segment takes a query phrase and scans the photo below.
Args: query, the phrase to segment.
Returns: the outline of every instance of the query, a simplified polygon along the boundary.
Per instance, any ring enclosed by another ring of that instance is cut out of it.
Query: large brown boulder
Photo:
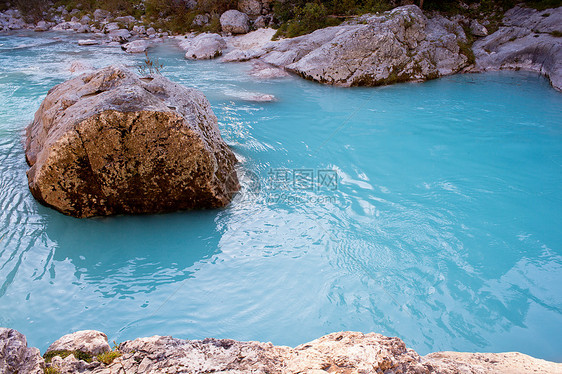
[[[228,204],[239,185],[234,167],[236,158],[220,136],[216,118],[207,99],[200,91],[178,85],[159,75],[143,78],[120,66],[112,66],[74,78],[51,89],[27,129],[26,158],[31,167],[27,173],[30,189],[34,197],[42,203],[69,215],[83,217],[118,214],[156,213],[184,209],[221,207]]]

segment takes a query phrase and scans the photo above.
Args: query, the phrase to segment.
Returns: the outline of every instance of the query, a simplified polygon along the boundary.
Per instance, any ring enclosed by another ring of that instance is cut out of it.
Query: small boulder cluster
[[[120,46],[126,51],[132,53],[143,53],[155,42],[172,35],[168,31],[151,27],[152,23],[148,23],[143,15],[140,20],[130,15],[116,16],[106,10],[98,9],[91,13],[86,14],[78,9],[68,11],[66,7],[60,6],[43,13],[42,19],[34,22],[28,22],[24,16],[16,9],[9,9],[0,13],[0,32],[7,32],[19,30],[33,30],[38,32],[53,31],[64,31],[85,34],[85,38],[79,41],[80,46],[101,45]],[[270,0],[241,0],[239,4],[239,10],[233,9],[228,10],[219,17],[221,31],[223,35],[236,35],[248,33],[253,29],[263,28],[273,23],[272,4]],[[195,15],[191,25],[194,28],[204,28],[210,25],[215,16],[209,13]],[[222,42],[216,39],[212,42],[217,43],[214,54],[203,54],[203,58],[212,58],[216,52],[220,51]]]

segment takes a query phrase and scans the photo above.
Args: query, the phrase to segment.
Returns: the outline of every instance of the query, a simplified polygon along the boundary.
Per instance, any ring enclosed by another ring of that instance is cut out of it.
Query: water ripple
[[[0,312],[0,325],[22,330],[31,345],[45,348],[63,333],[92,328],[107,332],[111,341],[163,333],[185,338],[224,337],[296,345],[336,330],[372,331],[399,336],[421,353],[439,350],[518,351],[560,361],[562,327],[562,243],[560,239],[562,168],[562,99],[543,78],[519,72],[450,77],[425,83],[378,88],[345,89],[322,86],[292,77],[268,82],[248,76],[251,64],[221,64],[214,61],[185,61],[180,51],[165,43],[150,50],[165,64],[164,74],[172,80],[201,89],[210,100],[223,135],[239,159],[242,191],[226,209],[136,217],[114,217],[80,220],[64,216],[35,202],[28,190],[21,134],[50,87],[73,76],[67,69],[76,59],[97,66],[119,62],[134,68],[143,56],[125,54],[118,48],[103,47],[77,48],[75,34],[23,33],[18,37],[0,35]],[[279,171],[331,171],[337,175],[337,186],[300,190],[291,178],[280,190],[271,179]],[[236,92],[263,92],[277,97],[273,103],[252,103],[232,95]]]

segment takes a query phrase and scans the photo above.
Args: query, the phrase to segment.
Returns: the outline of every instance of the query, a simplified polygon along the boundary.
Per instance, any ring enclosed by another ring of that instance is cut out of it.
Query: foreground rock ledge
[[[27,174],[31,192],[37,200],[66,214],[78,217],[166,212],[183,209],[223,207],[228,204],[239,185],[234,167],[236,158],[220,136],[216,118],[206,97],[198,90],[178,85],[159,75],[143,78],[120,66],[112,66],[74,78],[51,89],[27,129],[26,158],[31,167]]]
[[[92,356],[90,362],[76,359],[73,353],[62,359],[63,354],[48,358],[46,363],[36,348],[27,348],[25,337],[15,330],[0,328],[0,373],[43,373],[44,368],[51,367],[61,373],[131,374],[136,373],[300,373],[316,374],[327,373],[351,374],[356,373],[454,373],[458,374],[501,373],[509,374],[528,373],[562,373],[562,364],[545,361],[519,353],[474,353],[438,352],[421,357],[414,351],[407,348],[401,339],[373,333],[343,332],[330,334],[306,344],[293,348],[258,342],[242,342],[226,339],[207,339],[200,341],[193,341],[157,336],[122,342],[112,355],[112,360],[107,360],[108,355],[95,357],[96,352],[107,352],[107,339],[104,333],[88,330],[66,335],[53,344],[48,351],[60,350],[62,341],[66,350],[75,351],[82,349],[81,355]]]

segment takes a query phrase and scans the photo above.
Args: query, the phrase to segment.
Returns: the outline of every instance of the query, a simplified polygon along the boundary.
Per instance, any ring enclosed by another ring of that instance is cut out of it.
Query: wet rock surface
[[[185,209],[221,207],[227,205],[239,186],[234,166],[236,159],[220,135],[215,117],[208,101],[201,92],[174,83],[159,75],[142,79],[121,66],[111,66],[106,68],[74,78],[51,89],[27,130],[26,157],[31,168],[28,172],[29,187],[34,197],[42,203],[69,215],[83,217],[118,214],[154,213]]]

